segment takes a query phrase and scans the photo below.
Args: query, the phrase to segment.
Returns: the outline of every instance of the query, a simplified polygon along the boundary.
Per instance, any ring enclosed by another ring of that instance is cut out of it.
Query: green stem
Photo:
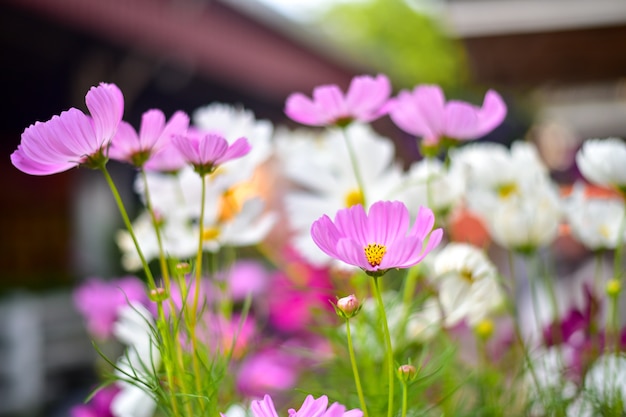
[[[195,269],[195,285],[194,289],[192,309],[189,315],[189,330],[192,343],[192,362],[194,373],[194,379],[198,395],[201,391],[202,383],[201,384],[202,375],[200,369],[198,355],[199,354],[197,336],[196,338],[197,315],[199,300],[199,295],[201,288],[203,249],[204,221],[205,213],[206,183],[206,175],[201,175],[201,205],[199,221],[199,235]],[[204,415],[204,402],[200,401],[202,413]]]
[[[364,417],[368,417],[368,414],[364,396],[358,371],[356,359],[353,347],[349,319],[346,319],[346,327],[348,347],[350,359],[356,387],[362,411]]]
[[[378,304],[379,312],[383,327],[383,334],[385,343],[388,374],[388,384],[389,388],[388,393],[388,417],[393,417],[394,389],[394,381],[395,377],[394,372],[394,366],[393,351],[386,313],[379,286],[379,277],[373,277],[374,283],[373,287],[376,300]]]
[[[363,178],[357,161],[356,154],[352,145],[350,137],[347,132],[346,128],[342,129],[344,135],[351,163],[357,184],[362,197],[364,207],[367,207],[367,201]]]
[[[104,175],[107,182],[110,188],[124,222],[126,228],[130,235],[142,264],[149,286],[151,290],[157,288],[154,279],[147,262],[142,252],[127,212],[117,188],[105,165],[103,165],[100,169]]]
[[[622,275],[620,270],[621,266],[623,243],[623,237],[626,226],[626,208],[624,214],[621,220],[618,233],[615,252],[614,257],[614,271],[613,278],[618,280],[621,282]]]
[[[166,292],[170,295],[170,287],[171,287],[169,275],[169,271],[163,247],[162,238],[159,224],[151,202],[149,187],[146,171],[142,168],[140,171],[142,179],[144,183],[144,195],[146,207],[150,215],[156,237],[159,250],[159,258],[161,271],[163,278]]]
[[[403,387],[402,388],[402,412],[401,417],[406,417],[408,408],[408,386],[407,382],[403,380],[402,383]]]

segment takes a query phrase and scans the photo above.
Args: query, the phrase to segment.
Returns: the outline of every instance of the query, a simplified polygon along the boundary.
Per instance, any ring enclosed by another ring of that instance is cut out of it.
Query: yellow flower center
[[[219,238],[220,232],[219,228],[215,227],[208,227],[210,228],[206,228],[203,230],[202,239],[205,241],[209,241],[217,239],[218,236]]]
[[[355,190],[351,190],[345,195],[344,200],[345,207],[348,208],[353,206],[359,204],[363,205],[364,203],[363,194],[360,189],[353,189]]]
[[[470,284],[472,284],[475,280],[472,271],[468,269],[464,268],[460,271],[460,277],[464,280]]]
[[[364,249],[367,260],[369,264],[373,267],[379,266],[385,254],[387,249],[384,245],[376,244],[368,244]]]
[[[497,192],[500,198],[505,199],[509,198],[509,197],[518,192],[518,188],[516,184],[514,183],[510,183],[506,184],[503,184],[499,186],[498,185]]]

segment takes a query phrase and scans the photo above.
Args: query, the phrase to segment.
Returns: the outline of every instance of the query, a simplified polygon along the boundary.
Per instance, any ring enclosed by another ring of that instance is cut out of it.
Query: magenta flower
[[[79,165],[85,165],[96,168],[102,166],[107,160],[106,152],[110,142],[114,136],[122,117],[124,106],[124,101],[122,93],[116,85],[102,83],[97,87],[92,87],[86,95],[85,100],[91,116],[86,115],[75,107],[52,117],[49,121],[36,123],[26,128],[22,135],[20,144],[10,157],[14,166],[25,173],[33,175],[48,175],[65,171]]]
[[[407,268],[417,264],[433,249],[438,245],[442,238],[443,229],[437,229],[431,232],[435,220],[432,210],[421,206],[414,224],[410,229],[410,215],[403,202],[380,201],[373,204],[367,215],[361,204],[337,211],[334,222],[326,215],[314,222],[311,229],[312,238],[319,248],[328,255],[349,264],[360,267],[369,275],[381,277],[389,268]],[[429,242],[423,247],[427,237]]]
[[[338,403],[334,403],[328,407],[328,397],[324,395],[315,400],[313,396],[308,395],[299,410],[289,409],[289,417],[361,417],[364,413],[358,409],[354,409],[347,411],[345,406]],[[270,395],[265,395],[263,400],[256,400],[251,403],[251,409],[253,417],[278,417],[278,415]]]
[[[110,408],[114,397],[119,393],[120,389],[114,385],[109,385],[98,390],[87,404],[82,404],[74,406],[70,409],[70,417],[113,417],[113,414]]]
[[[188,163],[192,164],[196,172],[202,175],[210,174],[221,164],[233,159],[241,157],[247,154],[251,148],[246,138],[243,137],[236,140],[233,144],[229,144],[227,140],[219,134],[211,133],[205,133],[195,129],[190,129],[186,135],[175,135],[172,140],[174,145],[180,152]]]
[[[76,308],[84,317],[88,332],[99,339],[107,339],[112,335],[113,325],[117,319],[119,309],[132,301],[136,301],[146,305],[148,301],[145,285],[138,277],[128,276],[116,280],[106,281],[96,278],[91,278],[74,290],[73,299]]]
[[[112,142],[109,151],[109,157],[116,160],[130,163],[138,167],[144,166],[156,152],[163,148],[170,142],[173,135],[182,135],[186,133],[189,123],[189,117],[184,112],[180,111],[176,112],[167,123],[164,115],[162,111],[157,109],[151,109],[143,114],[140,131],[138,132],[127,122],[122,121]]]
[[[324,85],[316,87],[313,91],[313,100],[300,93],[291,94],[286,100],[285,111],[286,115],[295,121],[307,125],[318,126],[337,125],[344,126],[355,120],[369,122],[383,115],[383,107],[389,98],[391,91],[390,80],[384,75],[380,74],[375,78],[368,76],[358,76],[353,78],[345,97],[337,85]]]
[[[486,94],[481,108],[465,102],[453,100],[446,102],[443,92],[439,86],[433,85],[422,85],[416,87],[412,92],[401,91],[397,97],[390,100],[386,107],[390,117],[399,128],[411,134],[422,137],[425,145],[436,146],[442,139],[447,138],[457,140],[469,140],[476,139],[487,134],[495,128],[503,121],[508,109],[501,96],[496,92],[490,89]]]

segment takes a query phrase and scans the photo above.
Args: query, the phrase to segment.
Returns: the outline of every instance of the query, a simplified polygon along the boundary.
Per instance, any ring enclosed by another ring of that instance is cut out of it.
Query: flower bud
[[[160,287],[151,290],[149,294],[149,297],[151,301],[156,302],[162,302],[168,298],[168,295],[164,288]]]
[[[356,315],[361,309],[361,305],[359,301],[353,293],[351,295],[338,299],[335,308],[336,312],[339,316],[347,319],[352,317]]]
[[[417,373],[417,369],[413,365],[407,364],[405,364],[400,366],[397,370],[398,377],[404,382],[408,382],[412,380],[416,377]]]
[[[475,326],[474,330],[476,335],[480,338],[484,340],[488,340],[492,335],[494,331],[494,324],[492,320],[488,319],[483,319]]]
[[[607,282],[606,288],[606,292],[608,296],[612,297],[616,297],[621,291],[621,284],[619,280],[615,279],[612,279]]]
[[[191,272],[191,266],[189,263],[185,262],[178,262],[180,263],[176,264],[175,269],[176,273],[181,275],[182,276],[187,274]]]

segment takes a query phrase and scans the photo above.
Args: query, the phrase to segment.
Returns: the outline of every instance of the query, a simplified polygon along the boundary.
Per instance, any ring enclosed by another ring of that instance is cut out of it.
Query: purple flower
[[[380,74],[375,78],[368,76],[358,76],[353,78],[345,97],[337,85],[324,85],[316,87],[313,91],[313,100],[300,93],[294,93],[287,98],[285,108],[286,115],[297,122],[307,125],[318,126],[337,125],[344,126],[355,120],[369,122],[383,115],[383,106],[387,101],[391,92],[390,80],[384,75]]]
[[[237,374],[237,389],[244,395],[250,397],[258,397],[266,393],[278,393],[293,389],[297,382],[301,368],[296,357],[278,348],[268,348],[256,353],[248,355],[241,364]]]
[[[241,157],[247,154],[251,148],[246,138],[240,138],[230,145],[226,139],[219,134],[211,133],[205,133],[195,129],[190,129],[186,135],[175,135],[172,140],[174,145],[180,152],[188,163],[192,164],[196,172],[202,175],[210,174],[221,164],[233,159]]]
[[[70,109],[52,117],[49,121],[36,123],[26,128],[22,135],[20,144],[10,157],[14,166],[25,173],[33,175],[48,175],[65,171],[79,165],[85,165],[96,168],[101,166],[105,163],[107,158],[106,154],[108,146],[115,134],[122,117],[124,106],[124,101],[122,93],[116,85],[102,83],[97,87],[92,87],[85,96],[86,104],[92,116],[87,116],[81,111],[75,108]]]
[[[360,417],[364,414],[361,410],[355,409],[347,411],[345,406],[338,403],[333,403],[328,408],[328,397],[324,395],[316,399],[312,395],[308,395],[299,410],[289,409],[289,417]],[[253,417],[278,417],[278,415],[270,395],[265,395],[263,400],[256,400],[251,403],[251,409]]]
[[[172,136],[176,134],[181,135],[185,133],[189,124],[189,117],[184,112],[180,111],[176,112],[166,124],[164,113],[156,108],[143,113],[141,127],[138,133],[128,122],[122,121],[112,142],[109,151],[109,158],[130,163],[138,167],[144,166],[151,158],[156,153],[167,145],[171,140]]]
[[[87,329],[93,336],[102,339],[108,339],[112,334],[113,325],[117,319],[119,308],[134,300],[146,305],[148,301],[145,285],[138,277],[130,276],[111,281],[106,281],[96,278],[91,278],[74,290],[73,297],[74,303],[78,311],[82,314],[86,321]]]
[[[114,397],[121,391],[115,385],[111,385],[98,390],[90,401],[86,404],[77,405],[71,408],[70,413],[70,417],[113,417],[110,407]]]
[[[396,98],[390,100],[386,107],[390,117],[399,128],[411,134],[422,137],[425,145],[435,146],[444,138],[459,140],[473,140],[485,135],[497,127],[503,120],[507,112],[506,105],[499,94],[491,89],[486,93],[482,107],[478,107],[469,103],[453,100],[446,102],[443,92],[439,86],[433,85],[419,85],[412,92],[401,91]]]
[[[420,208],[414,225],[409,230],[410,222],[408,208],[401,202],[380,201],[373,204],[367,215],[362,205],[355,205],[337,212],[334,222],[326,215],[314,222],[311,229],[312,238],[319,248],[328,255],[349,264],[359,267],[371,276],[380,276],[391,268],[407,268],[417,264],[433,249],[438,245],[442,238],[443,229],[437,229],[431,232],[435,220],[432,211],[424,206]],[[423,247],[427,237],[429,242]]]

